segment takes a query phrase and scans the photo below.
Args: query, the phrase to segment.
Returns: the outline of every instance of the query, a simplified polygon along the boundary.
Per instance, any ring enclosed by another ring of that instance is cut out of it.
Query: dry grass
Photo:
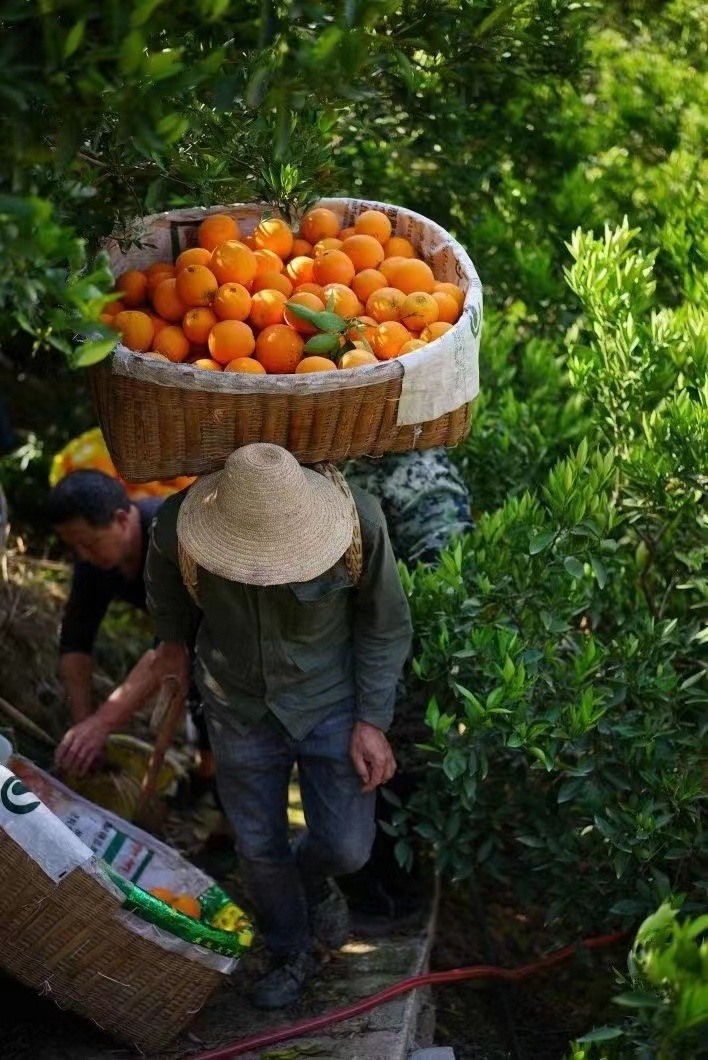
[[[3,557],[0,575],[0,686],[4,698],[52,736],[60,737],[65,728],[68,717],[58,676],[58,631],[61,619],[69,573],[65,564],[29,556],[22,550],[22,542],[11,539],[9,548]]]

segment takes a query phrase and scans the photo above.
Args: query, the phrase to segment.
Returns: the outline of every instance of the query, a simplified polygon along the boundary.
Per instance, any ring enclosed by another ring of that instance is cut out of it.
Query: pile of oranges
[[[198,245],[183,251],[174,263],[158,262],[143,270],[131,269],[118,276],[114,301],[107,305],[101,319],[119,331],[123,344],[135,352],[206,370],[278,374],[352,368],[404,355],[436,339],[455,324],[462,310],[464,294],[455,284],[438,281],[429,265],[418,256],[410,240],[393,234],[390,220],[382,211],[370,209],[359,214],[351,227],[342,229],[337,215],[326,207],[315,207],[304,215],[297,233],[282,219],[264,216],[250,235],[243,235],[236,220],[223,212],[210,215],[198,227]],[[312,313],[332,313],[342,322],[325,338],[328,329],[312,321]],[[298,306],[311,313],[298,314]]]

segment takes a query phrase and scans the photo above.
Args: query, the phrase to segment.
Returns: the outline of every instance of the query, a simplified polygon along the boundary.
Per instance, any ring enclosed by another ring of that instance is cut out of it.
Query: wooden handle
[[[181,691],[179,681],[173,676],[167,676],[161,685],[153,715],[153,723],[157,730],[155,741],[145,774],[141,783],[141,792],[134,814],[136,818],[144,811],[147,804],[154,793],[155,784],[164,760],[165,754],[173,740],[178,725],[182,717],[185,705],[185,698]]]
[[[29,734],[55,749],[59,743],[48,733],[6,700],[0,696],[0,710],[4,713]]]

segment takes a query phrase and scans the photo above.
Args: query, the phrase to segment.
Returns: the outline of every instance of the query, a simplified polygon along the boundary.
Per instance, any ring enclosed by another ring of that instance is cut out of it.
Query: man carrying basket
[[[295,1002],[315,969],[314,940],[331,949],[343,945],[348,933],[347,904],[332,878],[355,871],[366,862],[375,836],[375,789],[389,780],[397,767],[385,732],[391,723],[397,683],[411,645],[410,615],[380,506],[371,496],[355,487],[350,491],[341,476],[301,467],[288,451],[269,444],[253,444],[233,452],[223,469],[164,502],[154,522],[146,567],[147,596],[160,640],[160,668],[187,682],[190,597],[197,600],[203,614],[197,631],[195,677],[204,701],[221,800],[235,833],[243,880],[273,962],[256,986],[253,1001],[261,1008],[277,1008]],[[307,830],[291,846],[287,813],[290,773],[296,764]]]

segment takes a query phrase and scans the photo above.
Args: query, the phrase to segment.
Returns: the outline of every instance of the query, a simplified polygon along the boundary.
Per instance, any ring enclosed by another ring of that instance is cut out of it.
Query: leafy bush
[[[414,669],[432,694],[426,720],[431,732],[424,785],[395,816],[395,825],[409,830],[398,843],[401,860],[409,859],[413,834],[430,842],[438,871],[461,879],[479,870],[514,885],[521,900],[543,905],[557,930],[599,928],[612,916],[636,921],[672,891],[696,893],[705,840],[701,828],[702,763],[697,738],[707,701],[701,655],[707,637],[701,628],[708,550],[704,505],[707,434],[705,315],[690,303],[671,310],[654,307],[653,256],[633,250],[633,233],[625,225],[601,238],[577,232],[570,247],[575,261],[566,275],[584,313],[568,334],[568,404],[575,396],[586,437],[544,476],[530,462],[531,485],[480,516],[473,534],[443,555],[438,569],[419,568],[406,576],[419,643]],[[478,451],[505,437],[508,400],[496,410],[499,432],[470,442]],[[485,343],[488,357],[509,339],[506,330],[493,328]],[[525,431],[519,446],[532,453],[535,433]],[[518,485],[524,473],[517,464],[513,476]]]
[[[626,990],[614,998],[615,1003],[629,1010],[630,1015],[621,1026],[609,1026],[596,1029],[574,1042],[568,1060],[620,1060],[629,1056],[667,1058],[674,1060],[695,1060],[707,1054],[708,1012],[708,916],[681,917],[676,909],[666,902],[639,926],[628,962],[628,975],[617,980]]]

